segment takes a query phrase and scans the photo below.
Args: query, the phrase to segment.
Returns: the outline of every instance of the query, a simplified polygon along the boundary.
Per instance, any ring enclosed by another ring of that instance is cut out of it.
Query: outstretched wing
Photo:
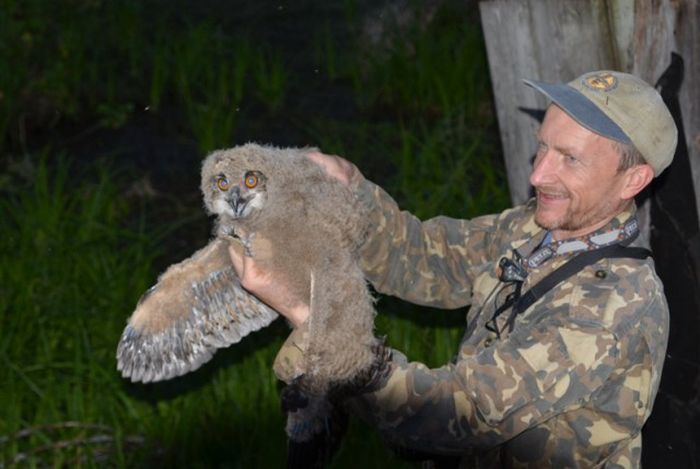
[[[117,350],[117,367],[123,376],[135,381],[150,382],[169,379],[194,370],[209,360],[217,349],[236,343],[249,333],[268,325],[277,317],[277,313],[241,287],[230,260],[227,250],[228,241],[218,238],[186,260],[170,267],[159,279],[156,285],[147,291],[140,300],[121,337]]]

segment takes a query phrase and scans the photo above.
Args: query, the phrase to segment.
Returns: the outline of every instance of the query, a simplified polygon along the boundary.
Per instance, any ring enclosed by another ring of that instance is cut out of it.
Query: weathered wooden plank
[[[671,0],[607,0],[605,6],[608,13],[610,36],[615,52],[616,62],[615,69],[636,75],[653,86],[670,64],[674,41],[673,32],[676,17]],[[642,235],[648,240],[651,223],[650,210],[650,199],[639,201],[638,214]]]
[[[630,53],[632,57],[632,63],[623,64],[623,70],[636,75],[653,85],[668,67],[671,60],[671,53],[674,49],[674,30],[676,15],[672,0],[635,0],[634,5],[634,13],[633,40],[630,46]],[[609,0],[611,4],[620,3],[620,0],[613,1]]]
[[[531,161],[536,146],[535,133],[539,123],[522,109],[545,109],[546,99],[522,83],[523,78],[555,82],[571,80],[586,71],[605,68],[614,68],[616,51],[610,40],[607,13],[604,3],[590,0],[497,0],[479,3],[499,124],[512,201],[515,205],[523,202],[531,196],[528,178],[531,168]]]

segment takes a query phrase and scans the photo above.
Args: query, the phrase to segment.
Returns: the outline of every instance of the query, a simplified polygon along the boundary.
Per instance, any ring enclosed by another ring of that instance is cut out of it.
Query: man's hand
[[[307,304],[290,293],[281,279],[277,279],[270,273],[260,269],[253,258],[246,255],[242,246],[233,242],[229,247],[229,253],[235,270],[243,287],[265,303],[284,316],[296,327],[305,322],[309,315],[309,308]]]
[[[362,179],[362,175],[355,165],[344,159],[335,155],[329,155],[315,151],[305,154],[309,159],[323,168],[326,173],[350,188],[353,189],[359,184]]]

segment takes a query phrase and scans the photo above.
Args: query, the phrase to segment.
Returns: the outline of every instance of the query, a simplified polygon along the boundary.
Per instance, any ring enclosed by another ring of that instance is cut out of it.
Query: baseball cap
[[[635,75],[614,71],[603,70],[586,73],[566,84],[554,84],[524,79],[524,82],[544,94],[581,125],[593,132],[621,143],[633,144],[658,176],[672,162],[677,142],[677,129],[671,114],[657,91]]]

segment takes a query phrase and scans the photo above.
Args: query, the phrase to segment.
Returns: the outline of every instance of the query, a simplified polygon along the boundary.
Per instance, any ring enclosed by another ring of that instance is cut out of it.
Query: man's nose
[[[549,150],[537,155],[534,161],[532,171],[529,180],[531,185],[535,187],[554,182],[556,179],[557,167],[555,155]]]

